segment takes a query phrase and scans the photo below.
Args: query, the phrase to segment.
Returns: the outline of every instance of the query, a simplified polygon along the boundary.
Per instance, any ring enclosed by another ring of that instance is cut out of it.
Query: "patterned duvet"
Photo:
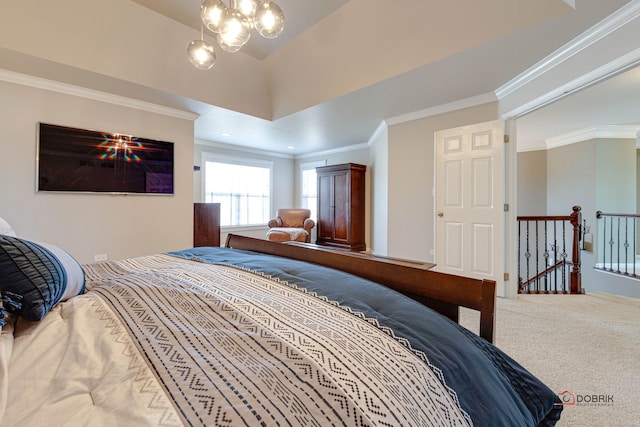
[[[40,322],[17,321],[13,337],[4,329],[0,349],[9,349],[11,363],[2,382],[7,400],[4,418],[0,407],[0,425],[135,425],[278,426],[379,425],[384,426],[553,425],[560,413],[556,395],[498,349],[432,311],[384,287],[344,273],[317,266],[271,256],[221,248],[198,248],[179,252],[85,266],[88,292],[59,305]]]

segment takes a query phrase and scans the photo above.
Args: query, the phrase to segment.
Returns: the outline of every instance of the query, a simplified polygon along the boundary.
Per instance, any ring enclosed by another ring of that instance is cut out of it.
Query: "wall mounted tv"
[[[37,156],[37,191],[58,192],[108,193],[127,194],[174,194],[174,143],[136,137],[129,135],[80,129],[43,123],[39,123]]]

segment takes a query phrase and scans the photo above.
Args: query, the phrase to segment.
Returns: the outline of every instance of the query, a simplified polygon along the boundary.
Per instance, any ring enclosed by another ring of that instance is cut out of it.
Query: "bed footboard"
[[[293,245],[229,234],[226,243],[226,247],[248,250],[304,261],[344,271],[382,284],[407,295],[432,308],[458,323],[459,306],[480,311],[479,336],[493,343],[496,281],[476,279],[433,271],[389,258],[370,257],[357,253],[304,245]]]

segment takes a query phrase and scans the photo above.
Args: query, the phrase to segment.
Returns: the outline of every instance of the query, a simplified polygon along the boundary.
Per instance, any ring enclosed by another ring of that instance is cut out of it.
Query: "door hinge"
[[[504,281],[506,281],[504,282],[509,281],[509,273],[506,273],[505,271],[504,276]]]
[[[509,204],[507,203],[505,203],[503,208],[504,212],[509,212]]]
[[[509,135],[505,134],[504,135],[504,143],[509,143],[510,141]]]

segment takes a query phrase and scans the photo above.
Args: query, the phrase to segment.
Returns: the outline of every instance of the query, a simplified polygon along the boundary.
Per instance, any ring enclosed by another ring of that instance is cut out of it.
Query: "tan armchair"
[[[276,218],[272,219],[268,222],[269,231],[267,233],[267,240],[276,241],[282,242],[287,241],[296,241],[309,243],[311,239],[311,229],[315,226],[315,222],[309,218],[311,213],[309,209],[277,209]]]

